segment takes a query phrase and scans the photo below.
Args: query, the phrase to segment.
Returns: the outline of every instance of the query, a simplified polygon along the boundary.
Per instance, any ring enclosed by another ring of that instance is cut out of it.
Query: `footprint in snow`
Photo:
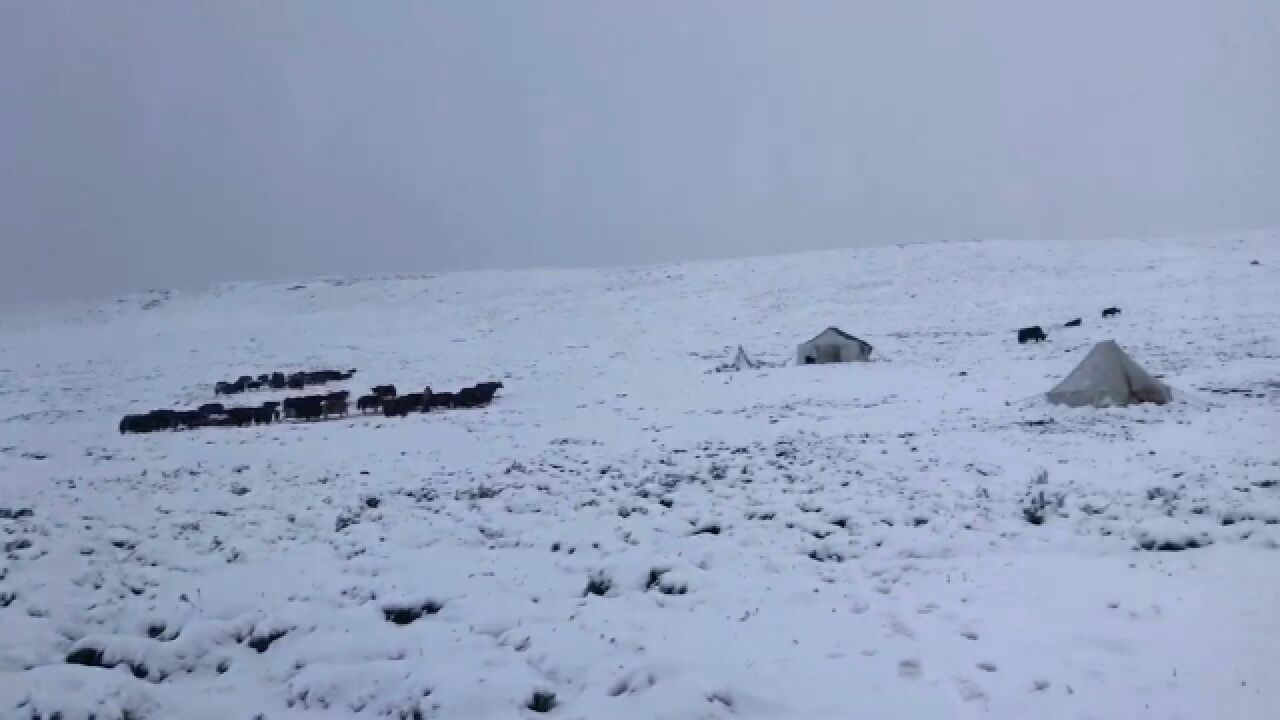
[[[907,659],[899,662],[898,669],[899,676],[905,679],[919,679],[922,675],[922,666],[919,660],[915,659]]]

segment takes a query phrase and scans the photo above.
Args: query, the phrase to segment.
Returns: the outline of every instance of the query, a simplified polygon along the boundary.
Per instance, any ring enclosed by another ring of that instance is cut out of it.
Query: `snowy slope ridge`
[[[218,286],[206,292],[149,293],[106,303],[0,309],[0,718],[851,718],[1273,718],[1280,698],[1280,273],[1280,236],[1264,233],[1201,239],[1059,243],[986,242],[907,246],[627,270],[508,272]],[[353,393],[379,382],[447,388],[495,377],[507,385],[490,408],[409,416],[122,436],[115,429],[122,413],[212,401],[212,382],[231,374],[325,366],[358,368]],[[1174,404],[1102,410],[1057,408],[1038,400],[1099,341],[1110,338],[1175,390]],[[755,358],[776,363],[828,324],[872,342],[876,363],[708,373],[741,344]],[[1016,328],[1043,324],[1048,342],[1018,346]],[[1097,313],[1113,304],[1124,314],[1104,322]]]

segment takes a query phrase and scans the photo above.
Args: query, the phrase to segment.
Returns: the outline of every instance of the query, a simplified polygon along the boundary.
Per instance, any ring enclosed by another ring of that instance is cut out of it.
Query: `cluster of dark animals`
[[[235,382],[226,382],[222,381],[215,383],[215,394],[236,394],[251,390],[257,390],[265,388],[278,389],[301,389],[310,385],[322,385],[327,383],[348,380],[356,373],[355,368],[345,372],[329,370],[297,372],[286,375],[283,371],[259,375],[255,378],[247,375],[239,377]]]
[[[413,412],[426,412],[440,408],[466,408],[486,406],[490,403],[498,390],[504,386],[501,382],[485,382],[454,392],[433,392],[429,386],[422,391],[399,396],[394,385],[382,385],[373,387],[369,395],[361,396],[357,401],[357,409],[361,412],[376,412],[380,410],[385,417],[404,417]]]
[[[203,427],[242,427],[277,422],[280,418],[280,402],[271,401],[255,407],[226,407],[218,403],[205,404],[194,410],[156,410],[143,414],[124,415],[119,425],[119,433],[146,433],[167,430],[193,429]]]
[[[291,419],[308,421],[347,415],[349,392],[337,391],[325,394],[293,397],[263,403],[257,407],[226,407],[220,403],[208,403],[195,410],[154,410],[148,413],[127,415],[119,422],[120,433],[145,433],[163,430],[179,430],[206,427],[244,427]],[[426,412],[438,408],[480,407],[490,403],[498,390],[504,386],[501,382],[486,382],[454,392],[435,393],[428,387],[422,392],[398,395],[394,385],[384,385],[373,388],[372,394],[360,397],[356,405],[361,412],[380,411],[387,417],[403,417],[412,412]]]
[[[1032,341],[1041,342],[1047,339],[1047,335],[1040,326],[1031,326],[1019,329],[1017,334],[1018,342],[1021,344]],[[1101,310],[1101,316],[1104,318],[1112,317],[1120,314],[1121,310],[1117,307],[1109,307]],[[1064,327],[1078,327],[1082,325],[1082,318],[1078,317],[1064,323]]]

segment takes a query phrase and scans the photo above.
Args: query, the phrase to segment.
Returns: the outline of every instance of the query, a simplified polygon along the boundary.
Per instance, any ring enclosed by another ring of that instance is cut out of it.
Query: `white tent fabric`
[[[797,346],[797,364],[816,364],[838,362],[867,362],[873,349],[871,345],[835,327],[829,327],[809,341]]]
[[[1154,378],[1132,360],[1114,340],[1107,340],[1096,345],[1067,377],[1045,395],[1050,402],[1074,407],[1091,406],[1097,407],[1120,406],[1147,402],[1164,405],[1172,400],[1172,389]]]

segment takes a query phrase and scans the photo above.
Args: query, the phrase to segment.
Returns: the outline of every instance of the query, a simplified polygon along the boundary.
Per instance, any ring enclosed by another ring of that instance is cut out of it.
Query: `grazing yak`
[[[490,402],[498,390],[504,387],[503,383],[499,381],[491,381],[477,384],[474,388],[481,393],[485,403]]]
[[[175,430],[181,428],[191,428],[206,424],[206,418],[198,411],[178,411],[164,409],[151,411],[145,414],[133,414],[124,416],[120,422],[118,430],[122,433],[144,433],[165,430]]]
[[[1076,318],[1065,323],[1063,327],[1078,327],[1082,325],[1082,318]]]
[[[1042,342],[1048,338],[1040,326],[1032,326],[1023,328],[1019,330],[1017,336],[1019,344],[1023,344],[1030,341]]]
[[[410,396],[403,397],[391,397],[385,398],[382,402],[382,410],[385,417],[404,417],[414,410],[413,402]]]
[[[287,385],[287,380],[285,376],[282,372],[273,372],[270,376],[268,382],[269,387],[273,389],[284,389]]]
[[[300,398],[294,398],[294,413],[296,417],[305,420],[317,420],[325,417],[326,404],[324,396],[307,396]]]
[[[360,412],[372,411],[376,411],[381,408],[382,398],[375,395],[363,395],[358,398],[357,403],[357,407]]]
[[[258,408],[248,407],[232,407],[226,409],[226,415],[229,424],[239,427],[244,427],[251,426],[254,422]]]
[[[1101,310],[1101,315],[1103,318],[1112,317],[1121,313],[1120,308],[1116,307],[1109,307]]]
[[[269,411],[272,422],[280,420],[280,409],[281,403],[277,401],[268,401],[263,403],[262,404],[261,409]]]
[[[498,389],[503,387],[502,382],[486,382],[458,391],[453,398],[453,406],[466,408],[487,406],[492,400]]]
[[[454,407],[468,408],[477,407],[483,404],[483,396],[475,387],[470,387],[459,390],[455,395],[454,402]]]
[[[121,434],[130,433],[146,433],[157,429],[152,423],[152,418],[146,414],[130,414],[124,416],[121,420],[119,426],[119,431]]]
[[[210,416],[221,415],[225,413],[225,409],[223,405],[219,403],[208,403],[198,407],[198,412],[207,417]]]
[[[305,419],[319,419],[325,415],[326,395],[311,395],[307,396],[286,398],[282,404],[285,417],[289,417]]]
[[[348,401],[349,393],[346,391],[328,393],[324,398],[324,414],[327,418],[330,414],[344,416],[348,414]]]
[[[373,395],[382,399],[392,398],[397,396],[397,391],[395,385],[379,385],[371,388],[371,392]]]
[[[162,409],[151,411],[148,415],[152,424],[154,429],[175,429],[178,424],[177,412],[172,410]]]

